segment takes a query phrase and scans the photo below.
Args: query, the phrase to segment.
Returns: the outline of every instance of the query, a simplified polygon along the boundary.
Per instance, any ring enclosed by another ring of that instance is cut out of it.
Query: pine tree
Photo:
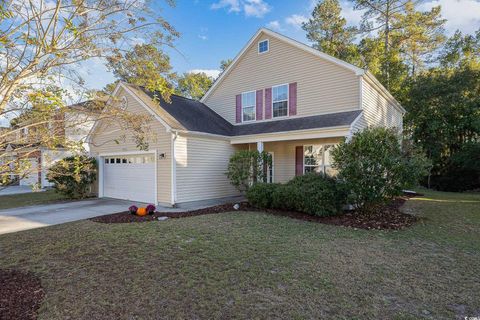
[[[390,89],[390,65],[391,67],[390,58],[392,57],[391,50],[391,43],[392,45],[391,34],[394,29],[394,23],[397,16],[404,11],[404,8],[407,1],[403,0],[351,0],[354,4],[354,8],[358,10],[364,10],[361,23],[360,30],[363,34],[369,34],[373,32],[377,32],[383,44],[383,58],[384,62],[381,67],[381,71],[384,79],[384,84],[387,89]]]
[[[323,52],[343,60],[354,64],[358,64],[359,59],[357,47],[353,42],[358,30],[354,27],[346,27],[347,21],[341,15],[341,7],[338,0],[324,0],[316,5],[308,22],[304,23],[302,27],[307,33],[307,38],[313,42],[313,47]]]
[[[458,29],[454,35],[447,40],[440,54],[440,63],[443,68],[447,69],[467,67],[474,69],[480,69],[480,28],[472,35],[467,34],[463,35]]]
[[[233,61],[232,59],[225,59],[220,62],[220,66],[221,72],[224,72],[230,65]]]
[[[441,18],[441,6],[433,7],[430,11],[424,12],[420,12],[415,9],[415,4],[412,0],[405,4],[405,12],[397,16],[393,25],[393,31],[392,36],[410,70],[410,74],[414,79],[417,71],[421,70],[424,66],[425,62],[429,62],[430,58],[433,53],[445,40],[443,25],[444,27],[446,20]]]

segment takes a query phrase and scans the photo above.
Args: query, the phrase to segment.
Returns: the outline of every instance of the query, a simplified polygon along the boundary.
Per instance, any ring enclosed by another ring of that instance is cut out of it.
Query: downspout
[[[176,131],[172,130],[172,134],[171,155],[171,162],[172,160],[171,169],[172,174],[171,181],[172,185],[171,192],[171,197],[172,207],[176,206],[177,197],[177,193],[176,172],[176,162],[175,147],[175,143],[178,136],[178,131]]]

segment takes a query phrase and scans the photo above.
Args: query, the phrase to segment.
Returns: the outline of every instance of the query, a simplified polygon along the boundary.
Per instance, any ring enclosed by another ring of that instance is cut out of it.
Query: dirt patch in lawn
[[[36,319],[38,310],[41,302],[44,296],[44,291],[38,278],[30,272],[24,272],[16,270],[4,269],[0,269],[0,319]]]
[[[240,203],[237,210],[250,212],[254,211],[293,218],[306,221],[365,229],[396,230],[410,226],[415,223],[418,219],[411,215],[402,213],[399,209],[410,196],[397,198],[387,205],[379,207],[374,211],[366,214],[354,211],[330,217],[322,217],[309,215],[304,213],[269,209],[260,209],[252,207],[246,202]],[[235,211],[233,204],[226,204],[197,210],[181,212],[155,212],[154,214],[141,217],[133,215],[128,212],[123,212],[91,218],[91,221],[103,223],[129,223],[155,221],[160,217],[177,218],[191,217],[200,215],[222,213]]]

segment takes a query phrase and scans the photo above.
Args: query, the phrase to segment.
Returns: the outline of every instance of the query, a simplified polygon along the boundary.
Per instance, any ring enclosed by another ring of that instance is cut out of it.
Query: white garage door
[[[25,186],[30,186],[39,182],[38,175],[38,160],[35,158],[27,158],[29,159],[24,160],[28,162],[25,166],[27,169],[22,173],[20,173],[21,179],[19,183],[20,185]]]
[[[148,203],[156,203],[155,186],[155,158],[154,154],[144,154],[140,155],[132,155],[104,157],[103,184],[103,193],[104,197],[129,200]]]

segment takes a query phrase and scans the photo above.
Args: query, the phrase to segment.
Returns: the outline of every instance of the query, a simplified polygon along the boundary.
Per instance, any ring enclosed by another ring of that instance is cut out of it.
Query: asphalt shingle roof
[[[231,135],[232,129],[233,126],[227,121],[204,104],[198,101],[175,95],[171,95],[171,103],[166,102],[160,95],[156,95],[152,92],[144,91],[153,99],[157,99],[161,107],[189,131],[194,131],[215,134],[228,136]]]
[[[355,110],[344,112],[327,114],[305,117],[271,121],[262,122],[247,124],[239,126],[235,126],[234,133],[235,136],[258,134],[264,133],[285,132],[299,130],[344,126],[350,125],[357,117],[361,112],[361,110]]]
[[[233,125],[204,104],[198,101],[175,95],[171,95],[171,103],[164,101],[161,96],[144,90],[152,99],[156,99],[162,108],[188,130],[192,131],[229,136],[237,136],[279,132],[284,132],[300,130],[325,128],[329,127],[346,126],[350,125],[362,111],[358,110],[320,115],[306,117],[267,121],[241,125]]]

